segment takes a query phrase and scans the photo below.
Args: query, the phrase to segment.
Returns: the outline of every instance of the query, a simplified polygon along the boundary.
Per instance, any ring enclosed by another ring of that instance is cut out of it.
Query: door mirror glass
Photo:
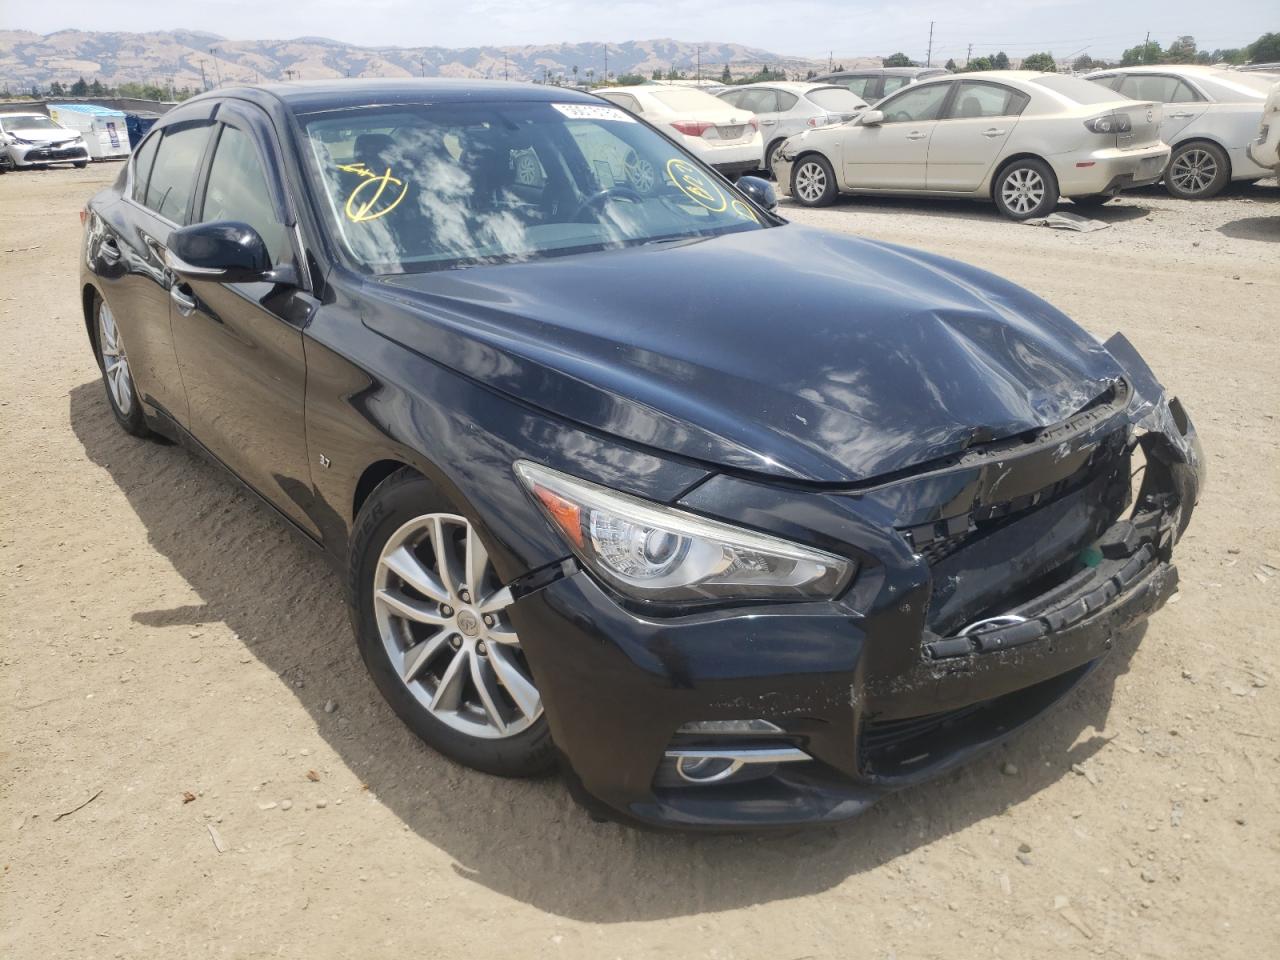
[[[201,280],[225,283],[247,283],[273,279],[271,262],[263,239],[253,227],[246,223],[233,221],[217,221],[197,224],[174,231],[169,238],[166,265],[175,273],[187,280]]]
[[[861,125],[872,126],[878,125],[884,122],[885,117],[883,112],[879,110],[868,110],[859,117],[858,123]]]
[[[776,209],[778,202],[776,192],[772,183],[762,178],[751,176],[742,176],[736,181],[736,186],[754,202],[758,205],[771,212]]]

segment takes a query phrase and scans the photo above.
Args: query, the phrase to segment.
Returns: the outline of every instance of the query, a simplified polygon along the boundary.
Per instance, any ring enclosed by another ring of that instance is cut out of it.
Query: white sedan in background
[[[722,89],[715,95],[731,105],[755,114],[760,124],[762,139],[765,144],[764,169],[770,169],[774,152],[786,139],[807,129],[847,122],[867,108],[867,102],[842,86],[826,83],[781,81],[757,83]]]
[[[788,140],[776,151],[773,170],[780,189],[805,206],[829,205],[839,193],[946,196],[993,200],[1002,214],[1021,221],[1050,213],[1062,196],[1084,205],[1103,203],[1121,190],[1157,182],[1169,158],[1169,147],[1160,140],[1161,105],[1150,102],[1136,103],[1080,78],[1029,71],[998,71],[969,76],[929,78],[900,90],[847,124],[808,131]]]
[[[748,111],[734,107],[713,95],[694,88],[655,84],[639,86],[610,88],[598,92],[603,98],[641,117],[730,179],[762,168],[763,144],[757,117]]]
[[[0,168],[7,166],[18,168],[55,163],[71,163],[78,168],[84,168],[90,159],[81,133],[62,126],[43,113],[26,112],[0,113]]]
[[[1207,199],[1220,193],[1231,181],[1251,181],[1274,175],[1271,169],[1257,165],[1248,154],[1249,143],[1256,138],[1265,102],[1275,78],[1264,74],[1202,66],[1173,65],[1115,68],[1089,74],[1086,79],[1137,100],[1164,103],[1161,137],[1173,150],[1164,181],[1169,194],[1183,199]]]

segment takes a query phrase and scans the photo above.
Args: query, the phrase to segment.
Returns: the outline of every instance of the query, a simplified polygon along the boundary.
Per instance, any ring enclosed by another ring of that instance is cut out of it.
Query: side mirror
[[[741,176],[736,183],[737,187],[759,206],[771,212],[777,208],[778,201],[775,189],[772,183],[762,178],[751,176]]]
[[[170,235],[166,257],[166,266],[184,279],[229,283],[247,283],[274,279],[271,261],[264,242],[254,227],[242,222],[218,221],[196,224],[178,229]]]
[[[858,119],[859,125],[871,126],[875,126],[884,122],[885,118],[884,113],[876,108],[862,113]]]

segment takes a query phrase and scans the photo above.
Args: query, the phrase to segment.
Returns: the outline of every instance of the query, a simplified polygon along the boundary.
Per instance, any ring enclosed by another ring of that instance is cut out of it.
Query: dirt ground
[[[736,958],[1069,956],[1262,958],[1280,943],[1280,710],[1280,603],[1280,192],[1273,182],[1201,204],[1172,201],[1157,190],[1126,198],[1098,213],[1112,228],[1087,236],[1012,224],[977,204],[854,200],[817,213],[786,207],[795,220],[928,248],[999,272],[1055,302],[1100,337],[1122,329],[1186,404],[1200,429],[1211,469],[1209,490],[1181,547],[1182,594],[1110,658],[1059,710],[1014,737],[1003,749],[938,782],[892,797],[852,824],[778,835],[685,837],[592,823],[557,781],[509,782],[459,768],[418,743],[382,703],[356,655],[335,575],[257,502],[180,448],[133,440],[114,426],[85,336],[75,286],[80,204],[119,170],[110,166],[0,176],[0,862],[0,955],[11,958],[507,956]]]

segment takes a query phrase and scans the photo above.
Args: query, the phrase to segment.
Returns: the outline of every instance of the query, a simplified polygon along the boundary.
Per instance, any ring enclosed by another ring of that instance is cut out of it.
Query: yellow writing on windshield
[[[348,196],[344,209],[347,219],[353,222],[365,222],[375,220],[391,212],[401,201],[407,192],[407,186],[404,181],[393,176],[389,167],[381,174],[377,174],[360,162],[338,165],[339,170],[357,175],[362,178]]]
[[[673,158],[666,164],[666,171],[678,189],[695,202],[713,212],[721,212],[727,209],[728,199],[721,189],[708,177],[690,162],[681,158]]]

